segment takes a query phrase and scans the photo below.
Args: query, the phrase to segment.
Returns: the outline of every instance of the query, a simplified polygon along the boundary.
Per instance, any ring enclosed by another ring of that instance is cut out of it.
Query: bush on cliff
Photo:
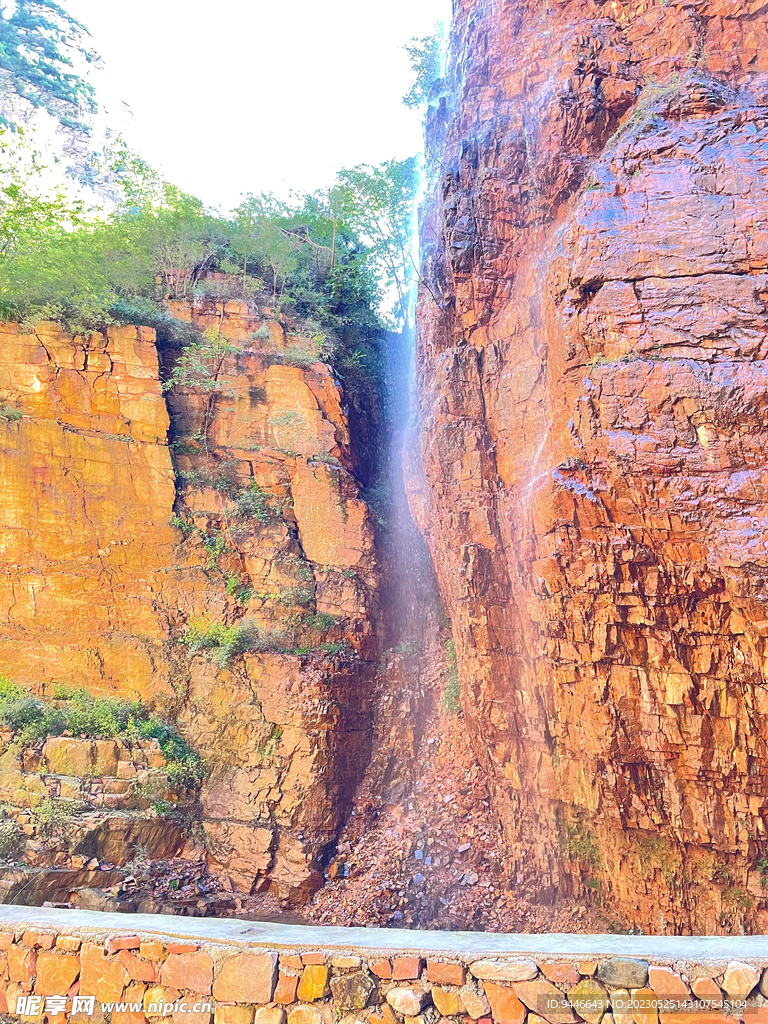
[[[111,205],[88,208],[62,185],[51,190],[47,183],[52,170],[45,167],[22,133],[0,132],[0,318],[28,323],[54,319],[77,331],[99,330],[114,322],[144,323],[157,329],[159,338],[176,346],[195,342],[195,329],[174,319],[165,306],[166,300],[238,297],[287,313],[296,321],[308,324],[321,343],[322,355],[359,386],[361,371],[378,372],[378,337],[383,325],[404,322],[412,273],[410,246],[411,218],[418,180],[416,160],[392,161],[377,168],[361,166],[341,173],[333,187],[283,203],[268,195],[250,195],[229,216],[210,210],[201,201],[166,182],[119,143],[103,155],[102,177],[110,183]]]
[[[205,767],[201,759],[175,731],[155,716],[139,701],[128,701],[115,697],[95,697],[84,690],[59,686],[50,701],[33,695],[6,677],[0,677],[0,723],[16,735],[22,746],[27,746],[49,737],[70,733],[74,736],[96,739],[157,739],[167,762],[167,774],[171,784],[184,788],[192,788],[200,783],[205,775]]]
[[[445,43],[445,24],[439,23],[433,35],[418,38],[414,36],[404,48],[409,58],[414,74],[414,80],[409,91],[403,98],[403,103],[410,109],[422,109],[428,104],[433,87],[442,79]]]
[[[442,702],[445,709],[448,713],[462,717],[461,690],[457,664],[457,654],[454,639],[449,639],[445,645],[447,681],[443,693]]]
[[[192,654],[204,653],[223,669],[229,667],[235,658],[242,654],[270,652],[296,656],[303,656],[318,653],[334,656],[348,653],[351,649],[345,640],[328,640],[327,635],[338,622],[337,617],[324,613],[313,614],[291,615],[278,630],[266,631],[247,619],[231,625],[202,618],[194,619],[180,639]]]
[[[11,819],[4,819],[0,821],[0,860],[15,860],[22,850],[25,837],[19,825]]]

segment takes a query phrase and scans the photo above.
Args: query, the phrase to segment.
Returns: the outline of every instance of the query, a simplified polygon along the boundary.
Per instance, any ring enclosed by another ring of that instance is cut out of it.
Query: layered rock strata
[[[646,931],[764,931],[768,921],[764,865],[768,840],[766,497],[768,198],[768,31],[762,7],[738,3],[518,3],[459,0],[455,10],[446,86],[435,90],[427,129],[433,175],[423,225],[424,278],[420,294],[419,377],[425,486],[414,494],[454,629],[467,723],[504,823],[517,886],[544,900],[590,889]]]
[[[113,326],[104,335],[74,336],[49,323],[29,330],[3,325],[0,364],[2,490],[0,494],[0,656],[4,674],[45,694],[57,682],[147,702],[174,719],[209,765],[200,798],[209,863],[242,891],[270,883],[281,898],[304,899],[321,882],[317,866],[344,819],[352,792],[367,758],[370,728],[369,692],[378,650],[378,582],[372,518],[360,494],[341,388],[327,366],[312,359],[307,343],[274,317],[253,315],[244,303],[215,303],[175,310],[217,339],[222,356],[201,388],[193,378],[164,395],[154,330]],[[306,349],[290,366],[284,351]],[[208,639],[196,648],[189,637],[202,634]],[[178,352],[166,353],[169,374]]]

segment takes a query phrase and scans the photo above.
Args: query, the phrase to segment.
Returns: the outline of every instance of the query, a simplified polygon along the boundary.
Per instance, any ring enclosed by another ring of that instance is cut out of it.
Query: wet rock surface
[[[405,743],[410,717],[399,730],[396,716],[389,721],[401,742],[393,748],[386,729],[384,751],[398,753],[388,772],[399,783],[389,796],[376,767],[381,750],[374,749],[373,762],[355,798],[352,816],[341,835],[337,853],[328,868],[325,886],[302,911],[303,919],[324,924],[496,931],[627,931],[625,920],[602,907],[595,897],[566,898],[549,907],[538,902],[535,887],[522,888],[510,883],[511,870],[498,817],[492,810],[484,774],[469,743],[465,720],[446,710],[443,700],[450,673],[445,651],[446,633],[427,633],[422,654],[389,652],[381,668],[401,685],[384,684],[384,693],[403,692],[402,681],[419,679],[423,688],[418,703],[421,727],[410,750]],[[485,959],[470,965],[474,976],[507,983],[536,977],[537,967],[532,961],[499,963]],[[402,979],[415,976],[404,965],[394,961]],[[389,978],[387,964],[371,968],[378,977]],[[386,720],[380,709],[376,717],[380,723]]]
[[[589,891],[629,924],[647,931],[764,932],[768,915],[761,865],[766,842],[765,557],[766,269],[768,102],[764,13],[748,6],[614,4],[500,5],[464,0],[456,5],[446,83],[434,92],[427,133],[434,168],[422,231],[424,260],[418,347],[422,463],[427,484],[412,489],[417,518],[429,541],[456,644],[467,726],[505,834],[503,845],[513,886],[551,905]]]

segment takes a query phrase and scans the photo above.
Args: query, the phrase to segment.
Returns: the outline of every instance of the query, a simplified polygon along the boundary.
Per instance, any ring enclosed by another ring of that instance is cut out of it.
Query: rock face
[[[155,685],[166,628],[157,610],[157,597],[163,586],[163,568],[173,564],[175,532],[169,523],[175,497],[174,475],[167,440],[169,415],[161,392],[153,330],[131,327],[111,328],[106,336],[72,337],[50,322],[27,334],[14,325],[0,326],[0,395],[23,414],[20,420],[0,420],[3,486],[0,495],[0,648],[4,673],[21,681],[75,679],[93,689],[120,689],[146,697]]]
[[[30,333],[14,325],[1,326],[0,367],[0,417],[0,662],[3,674],[42,693],[58,682],[147,701],[172,717],[210,766],[200,799],[210,865],[242,891],[270,884],[279,897],[303,901],[321,883],[318,862],[341,825],[370,747],[369,695],[378,654],[378,578],[372,517],[361,496],[343,395],[329,368],[307,356],[288,366],[281,352],[303,344],[271,316],[253,316],[244,303],[209,304],[174,311],[204,329],[215,324],[222,354],[215,367],[215,387],[179,386],[164,396],[160,381],[180,353],[165,349],[160,365],[154,330],[125,326],[87,337],[69,335],[53,324],[40,324]],[[217,638],[214,659],[182,642],[191,629]]]
[[[754,4],[543,3],[457,0],[445,91],[435,89],[428,124],[432,177],[423,225],[424,278],[420,296],[419,381],[425,483],[414,486],[415,513],[429,540],[457,647],[466,718],[506,830],[511,878],[544,901],[592,887],[644,930],[765,931],[768,912],[761,871],[768,811],[766,665],[768,582],[766,463],[768,240],[768,30],[764,11]]]

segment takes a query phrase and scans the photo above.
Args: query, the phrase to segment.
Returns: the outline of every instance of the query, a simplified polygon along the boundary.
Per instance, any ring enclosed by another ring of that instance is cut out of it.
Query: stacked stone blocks
[[[723,1024],[740,1019],[745,1024],[768,1024],[768,970],[751,963],[654,964],[644,960],[610,957],[592,960],[458,955],[429,958],[406,953],[360,955],[336,950],[278,951],[212,942],[178,942],[171,939],[128,934],[100,937],[28,930],[0,932],[0,1012],[24,1021],[65,1023],[155,1024],[168,1017],[176,1024],[427,1024],[580,1024]],[[73,998],[95,997],[92,1014],[70,1013]],[[46,1011],[47,997],[67,997],[66,1011],[57,1014]]]

